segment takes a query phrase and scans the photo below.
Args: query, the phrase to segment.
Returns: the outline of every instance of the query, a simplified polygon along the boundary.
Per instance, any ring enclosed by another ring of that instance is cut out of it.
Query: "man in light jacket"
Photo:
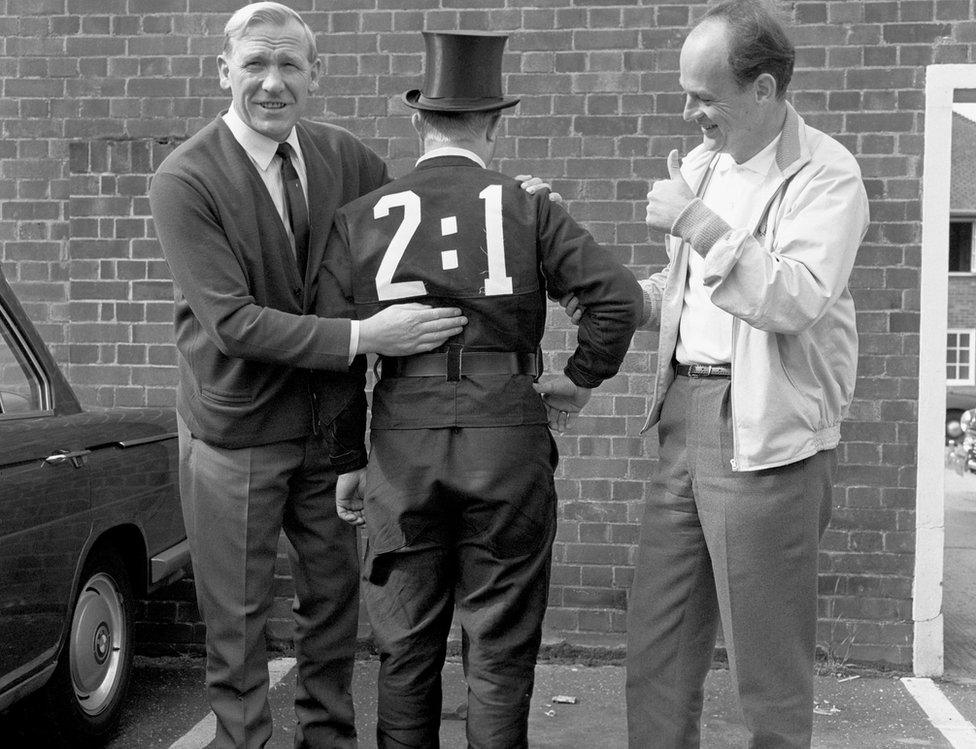
[[[756,0],[733,0],[713,6],[688,36],[680,55],[680,84],[686,96],[683,118],[700,126],[704,141],[679,164],[677,151],[668,156],[669,179],[656,182],[648,196],[647,225],[667,233],[668,267],[643,282],[647,326],[661,330],[655,388],[646,428],[659,425],[660,470],[646,502],[636,573],[629,604],[627,689],[630,747],[697,747],[704,683],[721,619],[734,684],[753,747],[808,747],[811,741],[817,604],[818,542],[830,517],[840,424],[852,399],[857,359],[855,311],[847,283],[868,222],[867,199],[856,161],[840,143],[806,124],[784,97],[793,67],[793,46],[778,18]]]

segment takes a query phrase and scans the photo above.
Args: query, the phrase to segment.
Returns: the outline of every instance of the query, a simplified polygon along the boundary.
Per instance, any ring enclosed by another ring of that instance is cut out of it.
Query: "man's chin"
[[[703,144],[708,151],[717,152],[721,152],[725,144],[725,138],[719,134],[717,137],[712,137],[707,133],[703,133]]]

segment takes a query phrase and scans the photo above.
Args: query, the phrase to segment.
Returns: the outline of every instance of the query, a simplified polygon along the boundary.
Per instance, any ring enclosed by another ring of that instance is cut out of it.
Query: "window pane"
[[[19,351],[5,328],[0,327],[0,388],[0,414],[22,413],[41,410],[39,387],[29,370],[25,368],[20,360]]]
[[[958,222],[950,222],[949,233],[949,272],[972,272],[973,221]]]

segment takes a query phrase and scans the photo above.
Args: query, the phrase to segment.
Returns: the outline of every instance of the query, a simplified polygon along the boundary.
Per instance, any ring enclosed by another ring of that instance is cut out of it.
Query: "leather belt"
[[[430,377],[437,376],[446,377],[448,381],[457,381],[463,376],[477,375],[522,374],[538,377],[540,373],[540,361],[535,353],[483,351],[469,351],[453,348],[445,352],[413,355],[409,357],[381,357],[381,374],[382,378],[395,377]]]
[[[731,378],[732,368],[730,364],[676,364],[676,375],[694,378]]]

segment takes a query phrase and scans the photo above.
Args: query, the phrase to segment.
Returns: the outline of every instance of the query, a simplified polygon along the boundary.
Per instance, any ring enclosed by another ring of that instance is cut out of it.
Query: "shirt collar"
[[[444,156],[461,156],[469,159],[473,161],[483,168],[487,168],[485,162],[475,153],[467,149],[450,146],[443,146],[426,152],[415,162],[419,165],[422,162],[434,158]]]
[[[717,170],[724,173],[734,169],[739,172],[752,172],[762,177],[767,175],[776,157],[776,149],[779,143],[782,132],[760,151],[748,160],[740,164],[736,164],[729,153],[722,153],[716,165]]]
[[[278,142],[254,130],[239,117],[232,105],[223,115],[223,119],[236,139],[254,162],[263,171],[267,171],[276,153]],[[299,159],[302,158],[296,129],[293,127],[286,141],[293,148]]]

